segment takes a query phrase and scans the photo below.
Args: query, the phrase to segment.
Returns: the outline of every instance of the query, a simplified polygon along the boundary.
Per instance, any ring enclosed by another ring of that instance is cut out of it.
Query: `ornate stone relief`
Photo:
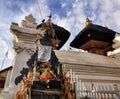
[[[32,15],[31,13],[30,15],[26,16],[25,15],[25,20],[22,21],[22,27],[31,28],[36,28],[37,26],[36,22],[35,24],[35,19]]]
[[[35,22],[35,19],[32,15],[31,13],[30,15],[26,16],[25,15],[25,20],[22,20],[21,24],[21,28],[17,23],[12,22],[10,29],[14,36],[13,40],[14,46],[15,51],[19,54],[21,52],[24,50],[25,50],[31,55],[34,53],[35,49],[35,45],[34,40],[36,36],[36,40],[37,38],[38,33],[40,37],[42,34],[42,32],[41,31],[36,29],[37,25]],[[26,42],[25,40],[27,39],[28,41]]]
[[[28,46],[30,45],[19,43],[14,43],[14,46],[15,52],[19,53],[18,54],[24,50],[26,50],[31,56],[35,51],[35,47],[34,46],[32,47]]]

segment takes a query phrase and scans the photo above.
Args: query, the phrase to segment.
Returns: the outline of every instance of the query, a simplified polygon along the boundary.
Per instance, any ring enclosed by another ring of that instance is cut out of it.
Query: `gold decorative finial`
[[[85,21],[86,26],[90,24],[92,24],[92,20],[90,20],[87,16],[86,21],[86,23]]]

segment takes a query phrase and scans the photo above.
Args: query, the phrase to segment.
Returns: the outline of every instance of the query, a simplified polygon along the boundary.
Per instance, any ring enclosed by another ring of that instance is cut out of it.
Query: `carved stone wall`
[[[55,52],[57,56],[59,59],[59,61],[63,63],[64,65],[65,63],[65,71],[70,71],[71,68],[76,74],[82,79],[88,81],[97,81],[104,82],[106,81],[110,83],[111,82],[120,82],[120,71],[119,73],[120,69],[120,64],[119,60],[118,60],[114,58],[104,56],[100,55],[93,54],[91,53],[83,52],[67,51],[58,51],[56,50]]]

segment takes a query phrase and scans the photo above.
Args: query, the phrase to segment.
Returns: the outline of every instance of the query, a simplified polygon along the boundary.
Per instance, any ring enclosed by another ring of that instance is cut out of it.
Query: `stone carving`
[[[38,32],[40,37],[41,36],[41,32],[40,30],[36,30],[37,24],[35,23],[35,19],[31,14],[27,16],[26,15],[25,20],[23,20],[21,24],[23,25],[21,26],[20,26],[16,23],[12,22],[11,27],[10,25],[10,30],[13,35],[14,35],[13,42],[14,49],[16,53],[13,62],[14,60],[13,68],[11,72],[9,81],[6,83],[9,83],[4,90],[8,89],[7,90],[7,92],[5,92],[3,90],[3,99],[15,99],[12,97],[14,97],[16,92],[18,91],[20,86],[18,82],[19,82],[19,79],[20,81],[22,76],[21,72],[22,73],[29,68],[26,63],[26,62],[35,51],[35,43]],[[16,77],[20,77],[17,79],[16,81]],[[6,96],[6,93],[7,93],[8,96]],[[17,84],[19,85],[16,85]]]
[[[20,23],[22,24],[21,28],[17,23],[12,22],[10,29],[14,36],[13,40],[14,46],[14,48],[18,55],[21,51],[25,50],[31,55],[33,54],[35,50],[35,46],[34,45],[36,44],[34,44],[36,40],[38,34],[39,34],[39,38],[43,35],[41,31],[42,30],[38,30],[36,29],[37,25],[35,22],[35,18],[30,14],[31,15],[25,16],[25,20],[24,20]]]
[[[35,51],[35,47],[31,47],[30,45],[16,42],[15,44],[14,42],[14,47],[15,51],[19,54],[21,51],[26,50],[31,56]]]
[[[22,27],[31,28],[36,28],[37,26],[37,24],[35,22],[35,18],[33,18],[32,14],[29,15],[24,18],[26,19],[22,21]]]
[[[52,25],[51,20],[51,16],[50,16],[47,22],[42,24],[42,27],[37,28],[42,30],[44,35],[42,37],[38,38],[36,42],[39,42],[36,47],[36,51],[35,52],[31,57],[26,63],[27,64],[29,68],[23,68],[20,73],[21,73],[20,77],[19,74],[15,79],[15,84],[17,85],[22,82],[24,82],[24,85],[22,86],[26,86],[27,84],[27,87],[23,87],[25,88],[23,90],[19,90],[16,94],[16,99],[20,99],[18,98],[20,97],[18,93],[21,92],[29,93],[30,94],[28,91],[30,88],[34,90],[34,89],[43,90],[41,89],[48,90],[57,89],[59,91],[61,88],[61,82],[63,77],[62,66],[54,52],[53,48],[53,44],[51,38],[54,39],[55,33],[55,31]],[[16,43],[15,47],[16,47],[17,50],[18,48],[19,54],[21,50],[27,49],[26,50],[31,52],[31,50],[30,46],[27,46],[27,44],[24,44],[20,42],[21,43]],[[32,79],[28,77],[29,73],[32,73]],[[33,82],[31,83],[28,85],[28,82]],[[29,18],[26,20],[31,21]],[[27,70],[28,70],[28,74],[26,75]],[[38,76],[35,76],[37,72]],[[60,99],[58,95],[57,98],[58,99]],[[26,76],[24,77],[24,74]],[[39,84],[39,85],[36,84],[40,83]],[[25,78],[26,78],[27,79],[23,79]],[[19,50],[20,48],[20,51]],[[39,87],[36,87],[37,86]]]
[[[111,46],[115,49],[113,51],[109,51],[107,52],[107,56],[110,56],[115,57],[120,59],[120,55],[118,58],[118,56],[120,53],[120,34],[116,33],[115,38],[113,40],[114,44]]]

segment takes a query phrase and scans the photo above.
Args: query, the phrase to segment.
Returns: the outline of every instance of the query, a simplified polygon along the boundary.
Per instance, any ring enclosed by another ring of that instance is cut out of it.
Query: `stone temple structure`
[[[64,64],[63,68],[65,72],[68,72],[72,70],[77,76],[77,77],[80,81],[89,85],[93,84],[102,85],[116,84],[118,85],[118,89],[120,89],[120,63],[118,59],[106,56],[94,54],[95,53],[82,52],[78,51],[74,51],[68,50],[70,51],[65,51],[55,50],[55,53],[57,57],[62,64]],[[35,22],[35,17],[34,19],[32,15],[29,15],[24,18],[26,19],[22,21],[20,26],[16,23],[12,23],[10,29],[14,37],[13,41],[15,53],[14,54],[14,58],[13,67],[11,71],[10,69],[7,75],[5,84],[2,94],[3,99],[15,99],[15,95],[16,93],[20,88],[20,84],[16,85],[15,82],[16,77],[21,75],[22,74],[21,70],[27,68],[27,64],[26,63],[31,56],[35,51],[36,49],[35,42],[38,32],[41,36],[42,35],[40,30],[35,28],[37,27],[37,24]]]
[[[34,19],[32,15],[30,15],[25,17],[25,21],[24,19],[21,23],[22,26],[20,28],[19,25],[16,23],[12,23],[10,29],[13,34],[14,38],[13,40],[14,48],[15,51],[14,56],[13,69],[10,71],[9,72],[6,80],[5,87],[3,91],[3,97],[4,99],[8,99],[9,96],[9,99],[14,99],[15,95],[15,93],[19,90],[20,86],[15,85],[15,78],[20,75],[22,74],[20,72],[24,66],[25,69],[27,67],[26,62],[34,52],[35,50],[35,46],[34,42],[36,39],[36,34],[41,32],[40,30],[36,30],[37,23],[36,25],[35,21],[35,17]]]

